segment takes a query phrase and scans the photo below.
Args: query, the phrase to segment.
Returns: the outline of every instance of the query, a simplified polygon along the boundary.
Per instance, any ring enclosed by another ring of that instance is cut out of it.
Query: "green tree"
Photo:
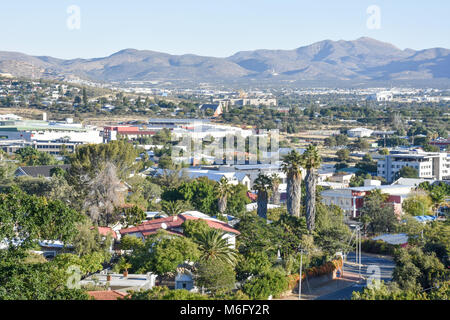
[[[269,296],[279,297],[279,296],[288,289],[288,281],[286,275],[282,269],[276,268],[277,269],[272,269],[253,278],[246,282],[243,286],[243,292],[248,295],[251,299],[260,300],[267,300]]]
[[[397,172],[396,176],[397,180],[399,178],[418,178],[419,176],[418,170],[412,167],[406,166],[404,167],[403,167]]]
[[[234,269],[233,269],[232,265],[216,259],[214,260],[201,261],[197,267],[196,278],[196,282],[198,286],[205,288],[213,294],[230,292],[235,287],[236,277]]]
[[[200,261],[204,262],[216,260],[233,265],[236,263],[237,253],[235,250],[230,247],[223,231],[216,229],[211,229],[207,231],[200,234],[196,240],[200,253]]]
[[[393,207],[386,203],[388,195],[382,194],[380,189],[376,189],[364,197],[364,204],[360,211],[361,213],[361,218],[368,226],[372,233],[390,232],[396,229],[398,222]]]

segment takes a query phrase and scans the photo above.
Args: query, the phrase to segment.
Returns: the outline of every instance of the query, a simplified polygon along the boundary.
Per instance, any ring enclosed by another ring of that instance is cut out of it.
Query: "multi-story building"
[[[416,151],[412,152],[395,153],[388,155],[383,159],[378,161],[377,168],[377,175],[385,178],[388,182],[392,182],[398,178],[398,172],[404,167],[408,166],[417,169],[420,178],[443,180],[450,179],[450,159],[447,153],[431,153]]]
[[[388,194],[389,196],[386,202],[394,207],[394,211],[398,214],[402,214],[402,210],[401,206],[403,202],[407,197],[413,188],[412,186],[394,185],[384,185],[382,186],[373,185],[369,186],[339,189],[324,190],[321,194],[323,204],[330,205],[335,205],[341,208],[346,216],[354,218],[360,215],[360,210],[364,204],[364,197],[374,190],[376,189],[380,189],[382,193]]]

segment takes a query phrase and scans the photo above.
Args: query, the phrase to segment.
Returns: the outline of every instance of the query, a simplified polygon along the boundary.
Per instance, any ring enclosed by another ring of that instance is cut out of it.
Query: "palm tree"
[[[161,206],[162,212],[168,215],[169,216],[174,216],[182,213],[186,208],[186,206],[184,202],[180,200],[176,200],[178,201],[163,201],[161,202]]]
[[[227,263],[234,265],[237,258],[237,254],[235,250],[228,244],[227,240],[224,236],[224,232],[220,230],[216,229],[209,229],[209,230],[202,232],[198,237],[196,241],[198,245],[199,249],[201,253],[200,257],[200,261],[205,262],[211,261],[216,259],[222,262]]]
[[[267,208],[269,195],[271,194],[273,187],[271,178],[268,176],[260,173],[254,183],[254,189],[257,190],[257,214],[262,218],[267,219]]]
[[[219,197],[218,202],[218,208],[221,215],[224,215],[226,211],[227,205],[227,201],[228,197],[232,194],[232,188],[227,178],[226,177],[222,177],[217,186],[216,190],[218,194]]]
[[[312,144],[307,147],[306,151],[302,155],[303,160],[303,164],[307,171],[306,178],[306,213],[307,227],[310,232],[314,229],[315,225],[316,203],[316,192],[317,178],[316,169],[320,167],[321,162],[321,158],[318,151],[317,147]]]
[[[286,173],[287,177],[287,211],[291,216],[300,217],[301,195],[301,191],[302,173],[301,169],[302,165],[302,157],[296,150],[292,150],[289,154],[284,157],[282,165],[282,170]]]
[[[271,175],[272,185],[272,203],[276,205],[278,205],[280,204],[280,200],[279,185],[281,184],[281,180],[278,174],[275,173]]]

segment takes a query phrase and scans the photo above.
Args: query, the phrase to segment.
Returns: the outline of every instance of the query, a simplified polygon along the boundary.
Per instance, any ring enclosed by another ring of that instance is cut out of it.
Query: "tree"
[[[89,300],[89,296],[81,289],[71,289],[67,287],[68,279],[70,275],[66,271],[68,270],[59,268],[56,263],[51,262],[27,264],[22,262],[3,260],[0,263],[0,300]]]
[[[207,214],[212,215],[217,212],[217,195],[215,190],[216,182],[208,179],[207,177],[202,177],[191,181],[184,182],[177,188],[166,189],[162,194],[161,198],[166,201],[171,201],[182,200],[189,203],[197,210]]]
[[[244,293],[248,295],[251,299],[260,300],[267,300],[269,296],[277,297],[288,289],[288,281],[285,272],[279,268],[275,268],[277,269],[272,269],[253,278],[248,281],[243,285],[243,289]]]
[[[5,240],[9,243],[14,240],[21,240],[17,248],[27,248],[31,246],[35,240],[59,240],[68,245],[75,237],[77,233],[76,225],[83,220],[83,216],[79,213],[69,208],[60,201],[48,200],[43,197],[39,197],[32,195],[28,195],[14,186],[8,194],[0,194],[0,238]],[[8,249],[13,249],[13,246]]]
[[[339,161],[341,162],[349,160],[349,156],[350,154],[349,150],[344,148],[337,151],[336,154],[338,158]]]
[[[443,264],[437,258],[434,253],[425,253],[418,247],[407,248],[403,248],[398,251],[394,257],[394,260],[396,264],[393,274],[393,280],[398,283],[401,289],[408,290],[422,290],[437,286],[441,282],[448,281],[449,272],[445,268]]]
[[[382,194],[380,189],[375,189],[368,194],[364,198],[364,204],[360,211],[361,213],[361,218],[369,228],[372,233],[389,232],[394,230],[398,222],[393,207],[386,203],[388,195]]]
[[[128,235],[125,235],[125,236],[121,238],[120,245],[120,249],[123,250],[131,250],[140,249],[144,247],[144,243],[142,240],[142,239],[132,236]]]
[[[197,293],[190,292],[186,290],[170,290],[169,288],[162,286],[156,286],[149,290],[133,291],[123,299],[125,300],[179,300],[177,301],[184,300],[208,300],[208,296]]]
[[[267,207],[268,203],[269,195],[272,191],[273,188],[271,178],[268,176],[260,173],[257,178],[254,182],[254,189],[257,190],[258,197],[257,198],[257,214],[262,218],[267,219]]]
[[[418,170],[412,167],[407,166],[403,166],[397,173],[396,176],[397,180],[399,178],[418,178],[419,176]]]
[[[188,238],[170,235],[165,231],[160,231],[155,235],[151,236],[146,239],[144,247],[140,248],[134,248],[133,253],[128,257],[127,261],[131,263],[133,272],[140,273],[153,272],[161,276],[175,273],[177,267],[187,261],[192,262],[197,262],[200,256],[200,252],[197,245],[193,240]]]
[[[217,183],[216,189],[218,196],[218,204],[219,214],[224,215],[227,209],[227,200],[230,195],[231,195],[232,191],[231,185],[229,183],[227,178],[226,177],[222,177],[218,184]]]
[[[320,166],[321,162],[321,158],[318,151],[317,147],[311,144],[307,147],[306,151],[302,155],[304,166],[307,171],[306,178],[306,213],[307,225],[309,232],[313,231],[315,226],[316,204],[316,194],[317,176],[316,171]]]
[[[122,211],[123,217],[123,223],[125,227],[138,225],[142,223],[146,218],[146,215],[143,209],[138,206],[135,205],[131,207],[126,207],[121,210],[118,211]]]
[[[217,259],[213,260],[209,260],[200,262],[197,267],[196,278],[197,285],[205,288],[213,294],[230,292],[235,287],[236,277],[235,272],[232,265]]]
[[[278,174],[277,175],[276,173],[271,175],[272,187],[272,203],[276,205],[279,205],[280,203],[280,196],[279,187],[282,181]]]
[[[372,157],[368,152],[363,158],[362,161],[357,162],[359,163],[356,163],[355,167],[361,170],[367,172],[365,173],[370,173],[377,172],[377,162],[372,160],[374,159]]]
[[[119,215],[116,209],[124,203],[124,188],[117,176],[117,170],[115,165],[109,162],[105,165],[104,169],[99,172],[96,177],[90,180],[87,186],[89,191],[87,194],[83,204],[83,208],[88,214],[91,219],[97,224],[103,226],[107,226],[118,221],[119,219]]]
[[[246,212],[246,205],[251,202],[247,195],[248,188],[243,184],[231,185],[231,194],[227,201],[227,210],[228,214],[235,215],[241,215]]]
[[[216,260],[233,265],[236,263],[237,254],[235,250],[230,247],[223,231],[216,229],[211,229],[207,231],[200,234],[196,240],[200,253],[200,261],[204,262]]]
[[[302,173],[301,169],[302,163],[302,158],[300,154],[295,150],[294,150],[284,157],[282,165],[282,170],[286,173],[287,177],[287,209],[289,214],[296,217],[300,217],[301,195],[301,189]]]
[[[272,266],[272,262],[271,262],[267,253],[263,251],[262,252],[258,251],[251,251],[241,258],[236,267],[237,277],[239,281],[243,281],[248,279],[249,277],[258,275],[265,272],[269,271]]]
[[[55,158],[49,154],[44,152],[41,152],[36,149],[32,147],[28,146],[29,147],[22,148],[16,151],[16,155],[19,157],[19,161],[24,165],[28,166],[49,165],[54,165],[58,163]]]
[[[173,201],[164,201],[164,199],[161,203],[162,212],[169,216],[175,216],[180,214],[184,212],[187,207],[186,203],[185,202],[181,200]]]
[[[408,198],[404,201],[402,205],[402,209],[407,213],[411,215],[416,216],[426,215],[430,213],[432,208],[433,203],[431,199],[425,192],[415,191],[410,194]]]
[[[84,219],[84,221],[78,223],[76,227],[78,231],[72,242],[73,248],[75,253],[80,257],[97,252],[103,253],[106,257],[109,253],[109,248],[112,242],[111,235],[105,239],[103,239],[102,235],[98,232],[98,228],[95,227],[89,219]]]
[[[136,168],[135,160],[138,155],[137,151],[132,145],[122,140],[112,141],[106,144],[96,144],[84,145],[77,148],[74,154],[70,156],[70,167],[67,178],[68,182],[76,188],[82,198],[89,190],[88,186],[91,181],[96,178],[98,174],[104,170],[106,166],[111,164],[115,167],[117,177],[122,180],[128,178],[130,174]]]

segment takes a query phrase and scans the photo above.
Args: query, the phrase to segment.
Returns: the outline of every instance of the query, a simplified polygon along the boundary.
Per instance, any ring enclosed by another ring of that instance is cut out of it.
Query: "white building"
[[[399,178],[398,177],[397,173],[404,167],[408,166],[414,168],[418,171],[419,178],[443,180],[450,179],[450,159],[447,153],[431,153],[416,151],[413,152],[401,153],[387,155],[384,159],[378,161],[377,168],[377,175],[385,178],[389,183]]]
[[[350,137],[370,137],[374,131],[370,129],[364,128],[356,128],[347,131],[347,135]]]

